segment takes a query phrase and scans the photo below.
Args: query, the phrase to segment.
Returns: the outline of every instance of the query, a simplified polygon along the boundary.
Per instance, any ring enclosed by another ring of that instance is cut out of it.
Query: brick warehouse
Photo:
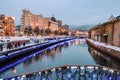
[[[100,24],[94,27],[89,30],[89,38],[95,40],[105,43],[115,46],[120,46],[120,16],[117,17],[109,21],[102,24]]]

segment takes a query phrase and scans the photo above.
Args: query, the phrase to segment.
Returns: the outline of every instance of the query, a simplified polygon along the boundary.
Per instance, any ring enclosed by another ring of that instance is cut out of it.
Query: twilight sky
[[[15,24],[18,25],[20,24],[20,19],[22,12],[23,9],[28,9],[33,13],[37,14],[41,14],[45,17],[49,17],[53,15],[53,13],[57,20],[58,19],[59,19],[63,21],[63,24],[81,25],[88,24],[98,24],[108,20],[111,15],[117,16],[120,15],[120,0],[0,0],[0,14],[4,14],[10,16],[14,16],[16,19]]]

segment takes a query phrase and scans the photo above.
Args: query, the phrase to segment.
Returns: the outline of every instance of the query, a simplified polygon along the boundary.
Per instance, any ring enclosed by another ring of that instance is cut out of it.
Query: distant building
[[[105,43],[115,46],[120,46],[120,20],[119,16],[114,19],[110,21],[104,23],[96,26],[89,30],[89,38],[91,38],[91,39],[99,41]]]
[[[86,31],[79,31],[79,30],[75,32],[75,35],[80,37],[83,38],[87,38],[88,36],[88,32]]]
[[[15,30],[14,17],[10,17],[5,15],[0,15],[0,36],[15,36]]]
[[[17,36],[21,36],[20,31],[20,29],[21,25],[17,25],[15,31],[15,35]]]
[[[48,24],[49,22],[48,27],[52,32],[53,32],[57,30],[59,30],[59,25],[62,25],[58,22],[60,21],[57,21],[55,17],[53,16],[49,18],[47,18],[48,20]]]
[[[58,25],[59,31],[62,26],[62,21],[61,20],[57,20],[58,24]]]
[[[66,24],[62,26],[62,29],[66,30],[64,31],[69,31],[69,25]]]
[[[60,20],[55,20],[57,19],[53,16],[48,18],[44,18],[43,16],[34,14],[30,12],[30,11],[25,9],[25,11],[24,9],[22,14],[21,21],[21,31],[24,36],[25,32],[24,34],[25,28],[30,27],[28,26],[32,27],[32,30],[34,30],[37,25],[41,31],[42,30],[43,30],[45,34],[45,32],[50,32],[48,31],[53,32],[60,29],[58,28],[61,27],[62,23],[62,21]]]
[[[33,30],[37,25],[40,29],[42,29],[46,28],[44,27],[45,25],[44,26],[45,21],[47,25],[47,23],[44,18],[40,15],[37,15],[32,13],[28,10],[24,9],[26,10],[23,10],[23,13],[21,17],[21,31],[23,35],[25,30],[27,27],[32,27]]]
[[[61,29],[62,33],[67,35],[68,33],[69,35],[69,25],[66,24],[62,26]]]
[[[73,36],[77,36],[81,38],[87,38],[88,36],[88,31],[75,30],[70,30],[70,34],[69,35]]]

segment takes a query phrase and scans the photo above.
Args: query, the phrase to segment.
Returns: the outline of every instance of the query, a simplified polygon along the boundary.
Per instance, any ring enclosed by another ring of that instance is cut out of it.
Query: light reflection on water
[[[56,47],[51,50],[47,50],[37,55],[33,55],[35,56],[15,66],[14,67],[7,70],[2,73],[1,74],[0,76],[3,77],[14,76],[12,75],[22,74],[26,73],[31,72],[42,70],[48,68],[64,65],[69,64],[76,64],[80,65],[89,64],[95,64],[95,62],[91,56],[88,51],[88,47],[87,47],[85,39],[76,39],[76,40],[68,42],[65,43],[57,47]]]
[[[110,56],[106,55],[105,53],[99,52],[91,47],[89,47],[89,50],[94,59],[95,59],[96,63],[97,64],[107,67],[116,69],[120,70],[120,62],[117,60],[116,60]]]
[[[4,78],[7,77],[15,75],[27,73],[32,72],[39,71],[45,69],[54,67],[59,66],[70,64],[76,64],[82,66],[86,65],[84,64],[88,64],[95,65],[100,63],[96,62],[100,60],[97,59],[97,60],[93,57],[91,55],[88,50],[88,47],[86,43],[85,39],[75,39],[77,40],[67,42],[54,48],[50,50],[50,49],[43,52],[37,55],[33,55],[35,56],[31,58],[11,68],[7,70],[0,74],[0,77]],[[103,65],[102,63],[101,65]]]

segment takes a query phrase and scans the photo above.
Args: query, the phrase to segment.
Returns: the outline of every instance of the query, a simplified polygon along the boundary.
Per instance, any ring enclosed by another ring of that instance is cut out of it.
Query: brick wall
[[[119,33],[120,35],[120,21],[119,21],[115,23],[114,24],[114,28],[113,41],[113,45],[116,46],[120,46]]]

